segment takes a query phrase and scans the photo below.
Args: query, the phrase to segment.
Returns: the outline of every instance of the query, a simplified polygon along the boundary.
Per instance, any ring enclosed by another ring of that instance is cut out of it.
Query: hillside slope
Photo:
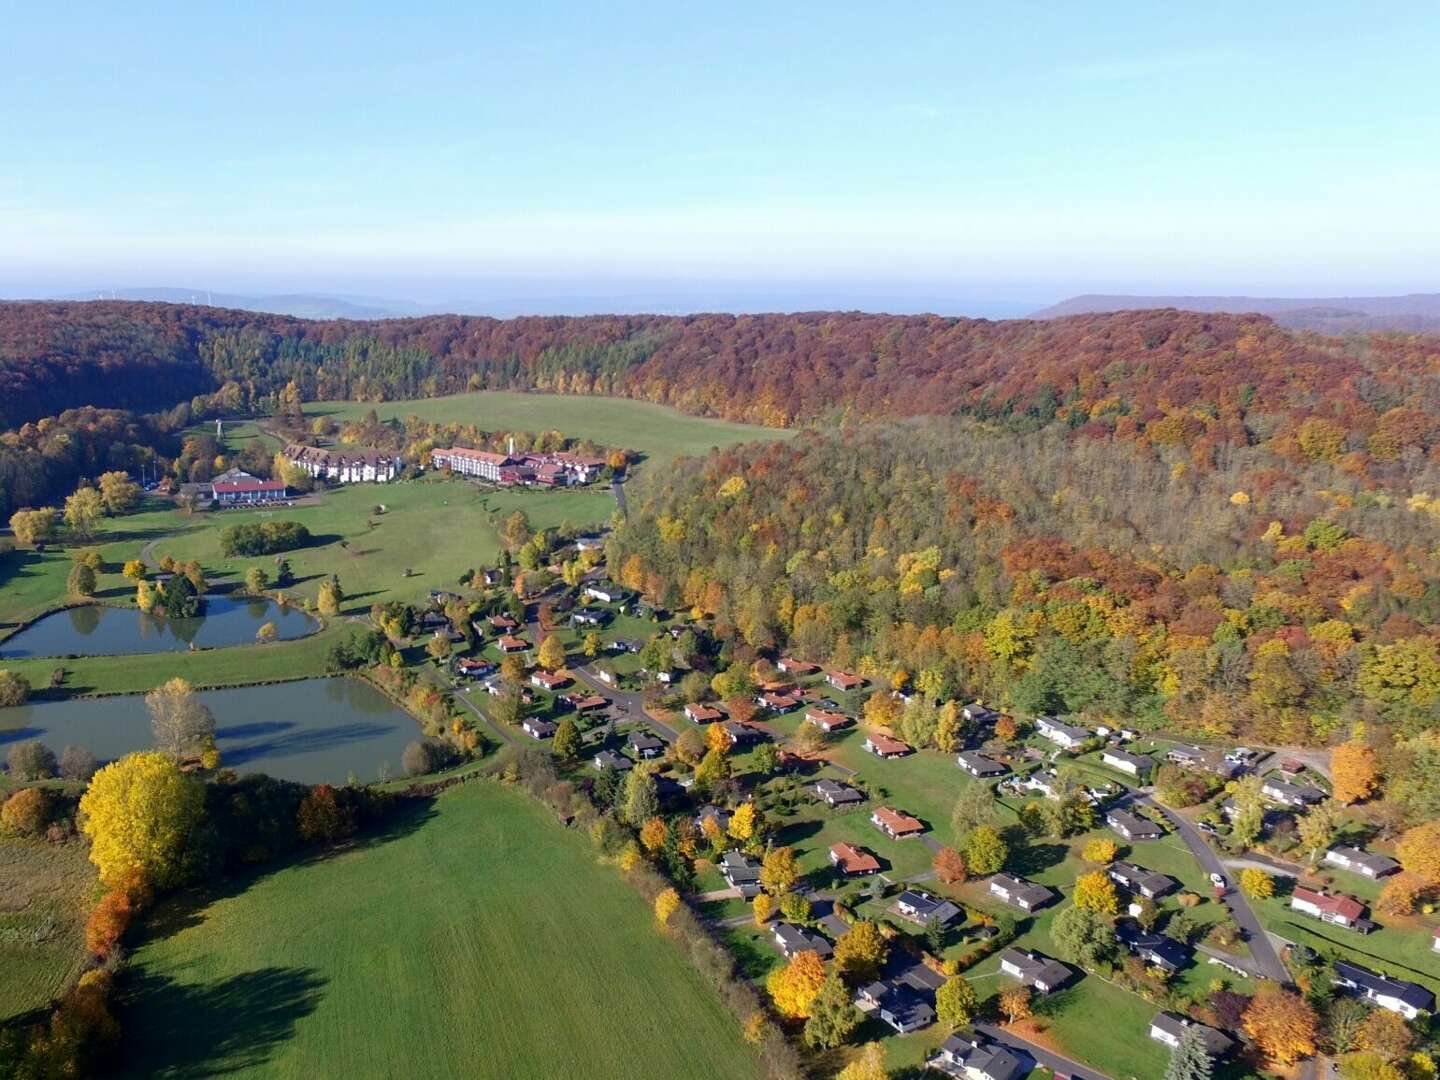
[[[1089,294],[1073,297],[1033,313],[1032,318],[1049,319],[1076,315],[1170,308],[1205,313],[1265,314],[1284,327],[1330,334],[1382,331],[1440,332],[1440,294],[1412,294],[1399,296],[1319,298],[1277,298],[1238,296],[1162,296]]]

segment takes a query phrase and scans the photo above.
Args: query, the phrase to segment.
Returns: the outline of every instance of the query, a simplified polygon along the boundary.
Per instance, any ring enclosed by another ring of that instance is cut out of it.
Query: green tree
[[[1109,919],[1090,909],[1073,905],[1059,913],[1052,924],[1050,936],[1060,958],[1092,970],[1112,965],[1116,954],[1116,944],[1112,925]]]
[[[962,976],[954,975],[942,984],[936,992],[936,1014],[941,1022],[949,1024],[952,1028],[967,1025],[974,1019],[978,1009],[978,998],[972,986]]]
[[[1213,1061],[1206,1049],[1202,1031],[1199,1027],[1193,1026],[1186,1029],[1182,1035],[1178,1046],[1173,1050],[1163,1080],[1211,1080],[1213,1073]]]
[[[0,707],[13,707],[23,705],[27,701],[32,688],[30,682],[22,675],[6,670],[0,670]]]
[[[138,504],[141,494],[140,486],[130,479],[129,474],[123,471],[111,471],[102,474],[99,478],[99,494],[106,512],[116,516],[130,512]]]
[[[246,571],[245,580],[247,591],[253,595],[262,594],[268,583],[268,576],[265,570],[259,567],[251,567]]]
[[[952,813],[952,823],[956,836],[963,838],[968,836],[970,832],[982,826],[992,826],[996,819],[996,796],[992,787],[985,783],[974,783],[964,788],[958,797]]]
[[[80,538],[89,539],[95,535],[96,528],[103,517],[105,508],[99,492],[89,487],[82,487],[65,499],[63,515],[66,525]]]
[[[75,562],[72,566],[67,579],[67,589],[71,594],[86,597],[93,597],[97,589],[97,581],[95,572],[89,565],[83,562]]]
[[[652,817],[657,816],[659,809],[659,803],[655,781],[648,768],[636,767],[630,771],[626,778],[621,806],[621,817],[634,828],[640,828]]]
[[[57,512],[49,507],[37,510],[24,509],[14,512],[10,519],[10,526],[17,542],[32,547],[41,546],[54,537],[57,518]]]
[[[804,1026],[804,1037],[807,1044],[816,1049],[828,1050],[843,1044],[862,1022],[863,1016],[853,1002],[850,990],[836,973],[831,973],[822,985],[820,991],[810,1005],[810,1015]]]
[[[563,760],[570,761],[577,759],[581,751],[582,744],[579,729],[572,717],[567,716],[560,721],[553,739],[552,748],[554,753]]]
[[[981,877],[996,873],[1002,870],[1009,855],[1008,845],[992,825],[981,825],[971,831],[965,842],[963,853],[968,870],[972,875]]]

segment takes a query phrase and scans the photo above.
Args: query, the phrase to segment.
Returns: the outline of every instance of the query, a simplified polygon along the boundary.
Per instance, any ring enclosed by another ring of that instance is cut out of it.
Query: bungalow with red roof
[[[566,696],[565,701],[569,706],[583,713],[603,708],[609,703],[606,698],[598,694],[573,693]]]
[[[688,719],[697,724],[711,723],[722,719],[724,714],[717,709],[701,703],[689,703],[684,708],[684,713]]]
[[[846,876],[862,876],[878,873],[881,868],[878,859],[865,849],[847,842],[840,842],[830,846],[829,855],[831,864]]]
[[[889,735],[877,731],[868,735],[863,744],[864,750],[878,757],[886,759],[903,756],[912,752],[912,748],[908,744]]]
[[[497,641],[497,646],[502,653],[510,653],[524,651],[530,647],[528,642],[522,638],[507,634],[500,637]]]
[[[530,682],[538,688],[552,692],[571,683],[572,680],[568,673],[562,671],[556,672],[542,671],[533,672],[530,677]]]
[[[763,692],[756,698],[757,704],[763,708],[779,713],[792,711],[800,706],[801,702],[800,696],[793,692]]]
[[[1367,933],[1374,925],[1364,918],[1365,906],[1359,900],[1344,894],[1329,894],[1297,884],[1292,891],[1290,905],[1291,909],[1328,923]]]
[[[866,680],[859,676],[838,670],[827,671],[825,678],[827,683],[838,690],[846,692],[860,689],[866,685]]]
[[[840,713],[820,708],[812,707],[805,712],[805,720],[827,733],[831,733],[849,726],[851,722],[850,718]]]
[[[874,825],[893,839],[901,839],[919,835],[925,831],[925,827],[921,821],[905,813],[886,806],[881,806],[872,811],[871,820]]]
[[[796,676],[810,675],[819,670],[818,665],[791,657],[786,656],[779,659],[776,666],[782,672]]]
[[[508,615],[502,614],[498,614],[491,617],[489,621],[492,628],[503,631],[510,631],[516,629],[519,625],[518,621]]]

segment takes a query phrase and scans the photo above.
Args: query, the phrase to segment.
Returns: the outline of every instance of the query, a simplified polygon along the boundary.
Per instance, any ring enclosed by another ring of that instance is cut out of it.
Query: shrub
[[[48,796],[43,790],[36,788],[23,788],[10,796],[0,808],[0,826],[6,833],[21,836],[36,836],[43,829],[49,817],[50,801]]]
[[[243,523],[230,526],[221,533],[220,541],[223,554],[229,557],[250,557],[275,554],[305,546],[311,541],[311,535],[306,527],[298,521],[269,521],[261,523]]]
[[[50,778],[56,775],[57,763],[53,752],[37,740],[13,744],[7,755],[7,762],[12,777],[27,782]]]
[[[447,767],[455,761],[457,755],[453,748],[446,743],[433,739],[412,741],[402,754],[402,767],[408,776],[417,776],[435,772]]]
[[[84,747],[73,745],[67,745],[60,754],[59,765],[60,775],[67,780],[78,782],[88,782],[98,768],[98,760],[94,754]]]
[[[32,688],[28,680],[22,675],[5,670],[0,670],[0,707],[11,707],[24,705],[27,701]]]

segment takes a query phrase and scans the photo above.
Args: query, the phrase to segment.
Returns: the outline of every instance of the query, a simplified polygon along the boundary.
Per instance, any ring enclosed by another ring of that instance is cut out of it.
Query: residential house
[[[724,722],[723,727],[733,746],[742,746],[762,741],[767,738],[767,732],[755,726],[739,721],[731,721]]]
[[[499,667],[494,663],[480,658],[462,657],[455,661],[455,669],[458,675],[468,678],[483,678],[495,672]]]
[[[1385,976],[1350,962],[1337,960],[1334,964],[1334,984],[1349,990],[1383,1008],[1401,1015],[1408,1020],[1415,1020],[1420,1014],[1434,1012],[1436,998],[1432,992],[1418,984]]]
[[[811,707],[806,710],[805,720],[827,733],[831,733],[849,726],[851,722],[850,718],[840,713],[821,708]]]
[[[904,756],[912,752],[912,748],[906,743],[889,735],[877,731],[868,735],[863,744],[864,750],[878,757],[886,759]]]
[[[477,477],[496,483],[501,482],[501,469],[512,468],[519,464],[519,459],[511,455],[460,447],[444,449],[431,450],[431,464],[433,468],[449,471],[462,476]]]
[[[951,901],[938,899],[920,890],[907,889],[898,896],[894,905],[894,911],[903,917],[922,925],[936,924],[943,927],[962,914],[961,909]]]
[[[608,609],[585,607],[575,610],[571,615],[571,623],[576,626],[599,627],[603,626],[614,617]]]
[[[773,928],[772,935],[775,945],[788,960],[798,953],[804,951],[814,951],[822,960],[829,957],[833,950],[830,942],[821,935],[786,922],[778,922]]]
[[[958,754],[957,761],[959,766],[974,777],[983,778],[1002,776],[1009,772],[1008,766],[985,755],[975,751],[965,751]]]
[[[580,713],[587,713],[605,708],[609,703],[608,699],[598,694],[579,692],[566,695],[563,699],[566,704]]]
[[[708,804],[701,808],[694,820],[696,829],[704,833],[704,823],[706,819],[713,819],[720,832],[727,833],[733,813],[729,810],[712,804]]]
[[[525,639],[506,633],[497,639],[497,648],[503,653],[510,653],[521,652],[529,649],[529,644]]]
[[[776,665],[778,670],[789,675],[800,676],[810,675],[819,670],[818,665],[791,657],[785,656],[780,658]]]
[[[1367,933],[1374,929],[1374,924],[1365,918],[1365,905],[1358,900],[1345,894],[1331,894],[1296,884],[1292,891],[1290,901],[1290,909],[1331,924]]]
[[[607,603],[623,601],[627,595],[625,590],[612,582],[602,580],[588,583],[582,592],[585,597]]]
[[[1106,822],[1109,827],[1129,842],[1160,839],[1164,834],[1162,829],[1152,821],[1122,809],[1113,809],[1106,814]]]
[[[614,770],[619,771],[626,771],[633,767],[633,763],[629,758],[610,750],[603,750],[596,754],[593,760],[594,766],[598,771]]]
[[[597,677],[603,682],[610,686],[618,685],[619,677],[615,671],[608,667],[598,667],[594,669]]]
[[[558,724],[548,720],[531,717],[522,721],[522,730],[531,737],[538,740],[554,737],[558,729]],[[597,768],[601,767],[597,763]]]
[[[802,704],[802,697],[794,691],[783,692],[767,691],[758,695],[756,701],[759,706],[774,712],[783,714],[794,710]]]
[[[711,723],[723,719],[724,715],[721,711],[710,706],[700,703],[689,703],[684,708],[686,718],[697,724]]]
[[[1150,870],[1129,862],[1120,861],[1112,864],[1107,871],[1108,876],[1118,885],[1130,892],[1152,899],[1162,896],[1176,888],[1178,883],[1172,878],[1164,874]]]
[[[1116,748],[1106,747],[1101,754],[1102,763],[1131,776],[1142,779],[1149,776],[1154,766],[1154,759],[1145,754],[1135,754]]]
[[[1168,749],[1165,754],[1165,761],[1183,767],[1200,769],[1205,767],[1206,753],[1198,747],[1192,746],[1175,746]]]
[[[530,683],[537,688],[552,692],[570,684],[572,680],[568,673],[537,670],[530,675]]]
[[[925,826],[919,819],[887,806],[880,806],[875,809],[871,816],[872,824],[893,839],[897,840],[919,835],[925,831]]]
[[[970,1038],[959,1035],[951,1035],[941,1045],[938,1051],[926,1061],[928,1068],[947,1074],[960,1080],[1020,1080],[1030,1074],[1030,1065],[1005,1046],[990,1042],[980,1037]]]
[[[1190,965],[1193,961],[1194,949],[1189,945],[1163,934],[1146,930],[1133,918],[1121,918],[1115,924],[1115,937],[1129,952],[1143,960],[1146,964],[1172,974]]]
[[[1186,1034],[1191,1031],[1199,1032],[1201,1042],[1207,1054],[1213,1058],[1224,1057],[1235,1044],[1231,1038],[1218,1030],[1176,1013],[1163,1011],[1152,1019],[1149,1031],[1150,1038],[1169,1046],[1172,1050],[1178,1047]]]
[[[860,803],[864,801],[864,796],[856,789],[844,783],[826,778],[819,781],[815,784],[815,791],[818,798],[833,807]]]
[[[1000,873],[992,876],[989,881],[988,892],[1008,904],[1026,912],[1033,912],[1051,903],[1057,896],[1056,892],[1048,887],[1016,876]]]
[[[761,892],[760,878],[761,864],[759,860],[740,851],[730,851],[723,856],[719,865],[720,872],[730,886],[738,891],[745,898],[752,898]]]
[[[997,710],[989,708],[978,702],[973,702],[962,707],[961,712],[962,716],[967,723],[975,727],[993,726],[999,719],[1002,714]]]
[[[849,692],[863,688],[866,684],[866,680],[860,676],[838,670],[829,670],[825,676],[825,681],[834,688],[843,692]]]
[[[906,985],[894,985],[884,982],[876,982],[861,988],[856,994],[856,1002],[861,1008],[873,1013],[900,1034],[906,1034],[928,1026],[935,1021],[934,1008],[918,993]]]
[[[1311,785],[1295,784],[1267,777],[1263,784],[1261,791],[1264,797],[1278,804],[1293,808],[1301,808],[1321,802],[1326,798],[1326,793],[1321,789]]]
[[[1063,788],[1055,771],[1038,770],[1022,777],[1018,777],[1012,782],[1017,791],[1029,791],[1038,793],[1050,800],[1059,800]]]
[[[629,733],[627,742],[632,751],[641,759],[651,759],[659,756],[664,751],[665,745],[661,739],[647,732],[634,730]]]
[[[881,868],[879,861],[874,855],[865,849],[847,842],[840,842],[830,846],[829,855],[831,864],[847,877],[862,876],[878,873]]]
[[[1040,716],[1035,719],[1035,728],[1045,738],[1065,749],[1076,749],[1094,736],[1088,729],[1064,723],[1056,718],[1049,716]]]
[[[508,633],[518,628],[520,624],[515,618],[505,614],[498,614],[490,617],[489,621],[492,628],[497,631]]]
[[[1064,964],[1037,951],[1008,947],[1000,955],[1000,970],[1043,994],[1048,994],[1064,985],[1074,973]]]
[[[1372,879],[1381,878],[1399,870],[1400,866],[1396,860],[1380,854],[1368,853],[1361,849],[1348,846],[1336,846],[1327,851],[1323,858],[1324,862]]]

